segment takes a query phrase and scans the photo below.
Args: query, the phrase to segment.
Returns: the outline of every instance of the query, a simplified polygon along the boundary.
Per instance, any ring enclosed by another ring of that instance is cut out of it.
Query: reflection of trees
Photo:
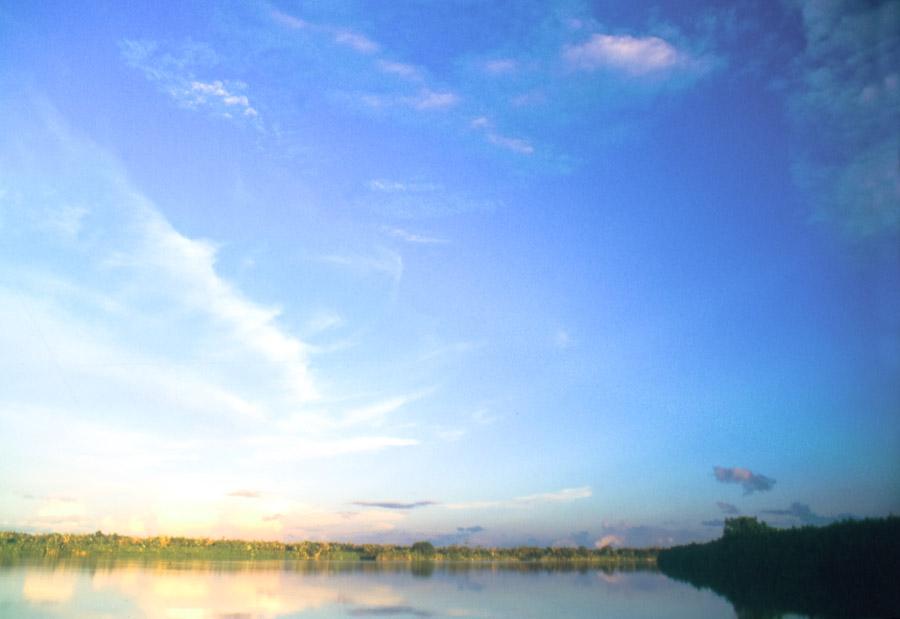
[[[809,526],[795,529],[775,529],[753,518],[742,517],[727,520],[722,538],[705,544],[692,544],[661,551],[658,560],[660,569],[668,576],[710,589],[728,598],[740,617],[769,619],[790,611],[825,616],[900,616],[900,517],[842,522],[819,528]]]
[[[216,559],[366,561],[404,561],[431,560],[443,562],[468,561],[487,561],[537,563],[578,563],[584,565],[611,565],[654,564],[658,549],[605,548],[601,549],[535,547],[489,548],[452,545],[436,548],[429,542],[417,542],[411,546],[383,544],[352,544],[348,543],[255,541],[161,536],[153,537],[136,537],[98,532],[88,535],[56,534],[30,534],[0,531],[0,559],[24,557],[129,557],[154,558],[163,560]]]

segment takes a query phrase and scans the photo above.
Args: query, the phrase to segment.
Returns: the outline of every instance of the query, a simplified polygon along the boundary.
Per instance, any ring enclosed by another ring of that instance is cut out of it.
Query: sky
[[[223,3],[12,2],[0,10],[0,529],[134,534],[485,545],[666,545],[718,537],[725,517],[750,514],[782,527],[900,512],[900,1],[677,2],[305,2],[247,0]]]

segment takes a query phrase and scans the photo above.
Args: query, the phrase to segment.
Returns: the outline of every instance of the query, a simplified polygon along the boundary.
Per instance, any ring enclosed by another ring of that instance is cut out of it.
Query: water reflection
[[[280,617],[574,617],[735,617],[732,608],[718,596],[671,580],[654,571],[577,569],[461,564],[404,564],[280,562],[133,562],[68,560],[19,563],[10,562],[0,565],[0,617],[80,619],[100,617],[136,617],[176,619],[272,619]]]

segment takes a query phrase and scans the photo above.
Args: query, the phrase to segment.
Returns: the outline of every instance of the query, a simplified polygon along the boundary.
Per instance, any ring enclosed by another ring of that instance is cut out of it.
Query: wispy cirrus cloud
[[[484,198],[476,198],[460,192],[449,189],[442,184],[417,179],[413,180],[378,178],[369,181],[365,186],[366,192],[358,199],[361,206],[375,210],[383,215],[399,219],[411,220],[451,216],[463,213],[493,211],[501,204],[497,201]]]
[[[517,153],[525,155],[529,155],[534,154],[535,150],[531,143],[524,139],[520,138],[510,137],[499,133],[495,130],[493,122],[488,118],[484,116],[480,116],[470,121],[470,127],[483,132],[486,141],[492,144]]]
[[[455,510],[468,509],[507,508],[524,508],[547,504],[566,503],[589,498],[593,495],[591,488],[587,486],[567,488],[556,491],[522,496],[507,500],[491,501],[477,501],[443,504],[446,508]]]
[[[372,109],[407,108],[425,112],[439,112],[446,111],[458,105],[461,100],[460,94],[449,90],[434,90],[424,87],[414,94],[363,94],[359,97],[363,104]]]
[[[216,55],[210,48],[192,43],[179,46],[168,52],[160,42],[141,40],[123,40],[120,44],[122,56],[128,65],[141,71],[147,79],[154,83],[181,106],[190,109],[204,110],[219,116],[232,119],[236,117],[255,122],[259,112],[251,104],[246,92],[247,84],[239,80],[203,79],[197,76],[198,72],[210,73],[217,62]]]
[[[404,266],[402,255],[390,249],[379,247],[369,254],[355,254],[347,253],[322,255],[318,259],[323,262],[339,266],[360,274],[377,274],[386,276],[395,283],[399,282],[403,274]]]
[[[732,483],[742,485],[745,495],[751,494],[755,492],[762,492],[771,490],[776,482],[776,480],[761,474],[754,473],[749,469],[738,467],[728,467],[714,466],[713,473],[716,480],[722,483]]]
[[[379,52],[381,48],[380,45],[364,35],[350,30],[341,29],[334,32],[334,41],[339,44],[349,47],[359,52],[366,54],[373,54]]]
[[[426,235],[411,232],[405,229],[393,227],[394,228],[385,228],[385,232],[391,236],[408,243],[423,245],[427,245],[446,244],[450,242],[447,239]]]

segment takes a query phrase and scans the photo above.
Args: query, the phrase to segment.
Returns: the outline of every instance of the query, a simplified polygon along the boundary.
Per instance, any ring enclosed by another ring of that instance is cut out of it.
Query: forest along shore
[[[63,533],[33,534],[14,532],[0,532],[0,558],[60,557],[146,557],[163,559],[296,560],[365,561],[454,561],[532,563],[576,563],[606,565],[655,565],[659,548],[634,549],[605,547],[601,549],[534,547],[492,548],[461,546],[434,547],[430,542],[415,542],[412,546],[315,542],[286,542],[160,536],[154,537],[141,537],[106,534],[99,531],[92,534],[67,534]]]
[[[900,616],[900,517],[892,516],[886,518],[842,521],[821,527],[807,526],[789,529],[776,529],[750,516],[726,519],[722,538],[711,542],[674,547],[658,552],[658,567],[667,576],[709,589],[728,598],[738,611],[754,615],[772,615],[791,612],[820,616]]]

